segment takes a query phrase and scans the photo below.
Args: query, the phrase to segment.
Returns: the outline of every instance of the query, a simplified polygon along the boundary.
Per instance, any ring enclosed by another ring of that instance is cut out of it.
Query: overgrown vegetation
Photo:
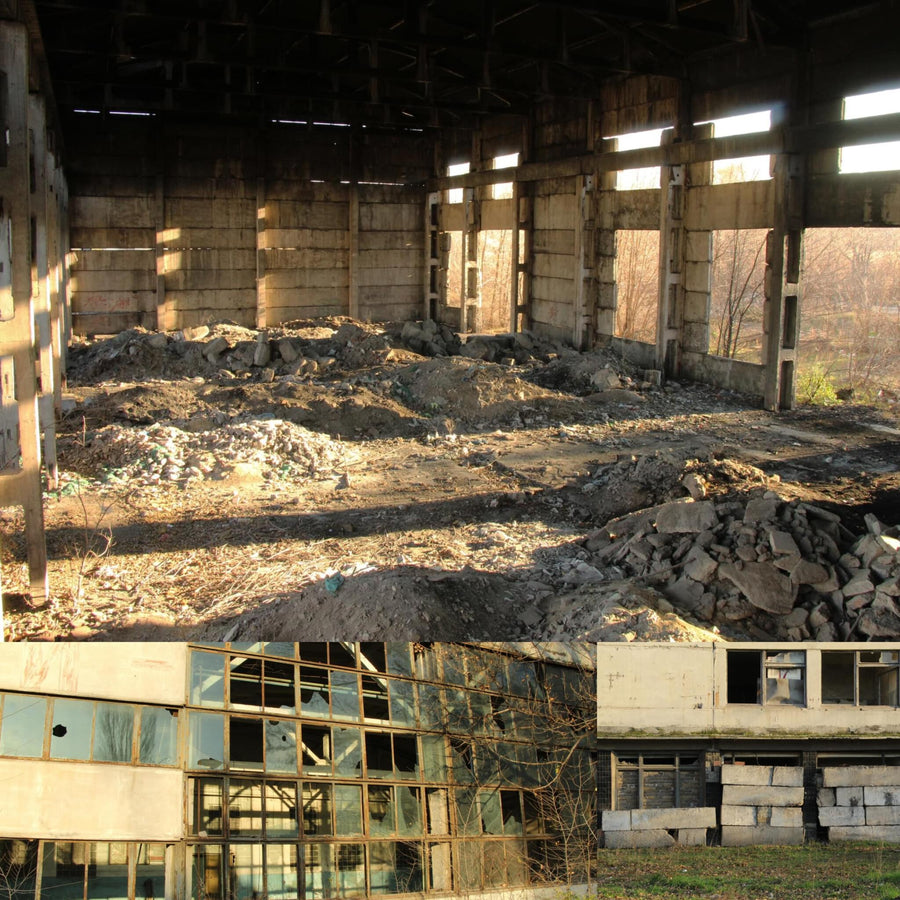
[[[719,900],[897,900],[900,896],[900,846],[874,843],[814,844],[801,847],[683,848],[668,850],[604,850],[599,855],[597,897],[642,900],[646,898],[715,898]]]

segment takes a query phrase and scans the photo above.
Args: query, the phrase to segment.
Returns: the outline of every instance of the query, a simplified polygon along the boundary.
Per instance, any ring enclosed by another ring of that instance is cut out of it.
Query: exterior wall
[[[0,653],[0,690],[56,694],[75,697],[102,697],[115,701],[149,702],[178,706],[184,704],[187,653],[186,645],[174,643],[133,643],[89,645],[69,642],[62,644],[18,643],[4,644]]]
[[[900,767],[867,767],[849,766],[826,769],[823,774],[823,785],[818,792],[817,799],[819,824],[828,829],[829,840],[874,840],[900,843]]]
[[[5,786],[0,798],[0,829],[3,837],[16,838],[41,837],[48,840],[158,841],[180,840],[183,835],[183,774],[178,770],[96,764],[4,759],[0,757],[0,782]]]
[[[725,765],[720,772],[723,789],[722,804],[720,812],[722,846],[739,846],[759,844],[802,844],[804,839],[803,812],[804,791],[802,767],[772,766],[747,766]]]
[[[738,643],[684,644],[598,645],[598,727],[600,735],[647,736],[730,735],[836,737],[850,733],[868,737],[900,735],[900,711],[897,707],[826,704],[822,701],[821,650],[873,650],[873,644],[847,642],[839,644],[742,644]],[[727,652],[772,650],[795,651],[802,648],[805,654],[806,705],[768,705],[727,702]],[[900,645],[879,643],[874,647],[879,650],[899,649]]]

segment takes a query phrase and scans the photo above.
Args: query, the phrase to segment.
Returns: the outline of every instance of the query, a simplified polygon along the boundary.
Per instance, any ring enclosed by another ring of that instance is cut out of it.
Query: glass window
[[[412,676],[412,666],[410,656],[410,644],[403,642],[387,642],[387,669],[391,674],[398,675]]]
[[[898,670],[896,666],[891,667],[876,665],[865,666],[861,665],[859,669],[859,705],[886,706],[898,706]]]
[[[415,693],[415,685],[411,682],[404,682],[392,680],[390,684],[390,717],[393,724],[411,727],[415,726],[415,710],[416,706]]]
[[[397,826],[398,834],[408,836],[417,836],[423,834],[423,827],[421,803],[421,791],[419,787],[398,786],[394,788],[397,805]]]
[[[377,836],[391,835],[396,833],[394,815],[393,789],[389,786],[375,785],[368,785],[367,790],[369,829],[370,835]]]
[[[339,844],[334,846],[336,861],[334,875],[335,879],[333,896],[340,897],[351,897],[365,894],[365,846],[359,842],[351,844]]]
[[[459,841],[455,847],[457,883],[458,889],[467,890],[476,890],[482,887],[482,844],[474,841]]]
[[[232,768],[262,770],[264,758],[263,739],[263,721],[256,719],[246,719],[232,716],[229,721],[230,755],[230,764]]]
[[[482,791],[480,795],[482,830],[484,834],[499,835],[504,834],[500,791]]]
[[[297,811],[297,785],[292,782],[274,782],[268,781],[265,786],[265,828],[267,838],[287,838],[299,836],[299,821]]]
[[[225,662],[225,655],[192,650],[191,655],[190,701],[191,705],[219,707],[224,706]]]
[[[0,839],[0,893],[9,900],[30,900],[34,895],[38,865],[38,840],[4,840]]]
[[[766,700],[766,704],[785,705],[805,705],[805,651],[765,651]]]
[[[387,660],[385,646],[384,642],[362,642],[359,644],[360,666],[363,670],[373,671],[383,673],[387,672]]]
[[[211,713],[201,713],[191,712],[189,719],[189,752],[187,764],[189,768],[197,768],[213,770],[223,768],[225,756],[224,745],[224,716]]]
[[[91,736],[94,708],[93,702],[84,700],[56,699],[53,704],[50,749],[51,758],[63,759],[86,760],[90,758]]]
[[[464,788],[457,788],[454,793],[455,797],[457,830],[460,835],[476,835],[481,833],[481,822],[477,800],[478,791],[474,786]]]
[[[229,882],[232,887],[229,900],[257,900],[265,895],[263,856],[263,844],[231,844],[229,848],[230,860]]]
[[[416,842],[378,842],[370,845],[370,883],[372,893],[408,893],[421,891],[423,886],[423,878],[421,846]]]
[[[471,783],[474,779],[474,754],[472,744],[468,741],[455,738],[450,738],[450,744],[452,763],[453,780],[458,783]]]
[[[310,666],[300,666],[300,687],[301,711],[303,715],[315,716],[323,718],[328,718],[330,714],[329,700],[330,694],[329,689],[328,670]]]
[[[96,707],[95,720],[94,745],[92,758],[97,761],[122,762],[130,763],[132,759],[132,749],[134,726],[134,708],[126,705],[100,702]]]
[[[285,900],[298,897],[298,873],[299,869],[298,856],[298,847],[294,844],[266,844],[266,896],[272,900]]]
[[[87,872],[87,887],[86,896],[87,900],[128,900],[128,877],[127,844],[123,842],[97,843],[88,845],[90,856]]]
[[[298,771],[296,740],[296,724],[293,720],[271,719],[264,722],[265,749],[265,763],[267,771],[291,773]]]
[[[177,761],[177,745],[178,723],[177,710],[154,707],[140,707],[140,718],[139,762],[151,765],[175,765]]]
[[[219,836],[224,834],[224,821],[223,817],[224,803],[224,782],[220,779],[206,778],[190,779],[191,790],[190,795],[190,833],[203,837],[210,836]]]
[[[272,656],[292,658],[295,656],[295,644],[288,642],[265,642],[263,646],[262,652],[268,656]]]
[[[162,900],[165,896],[165,844],[159,843],[141,843],[136,845],[135,894],[135,900]]]
[[[431,782],[444,782],[448,781],[447,774],[446,747],[444,736],[439,735],[422,735],[421,737],[425,780]]]
[[[353,785],[334,785],[334,796],[336,823],[335,834],[343,836],[353,836],[362,834],[362,811],[361,788]]]
[[[232,778],[229,783],[228,826],[231,836],[261,836],[263,831],[262,782]]]
[[[303,831],[305,836],[323,836],[333,834],[331,809],[332,805],[331,785],[321,783],[303,782]]]
[[[47,896],[64,900],[82,900],[84,893],[85,868],[90,859],[90,845],[84,843],[66,842],[44,842],[41,872],[41,893],[47,892]]]
[[[188,846],[189,857],[191,864],[191,900],[223,900],[225,880],[223,870],[223,847],[216,845]]]
[[[435,685],[424,683],[418,685],[420,726],[425,729],[442,729],[444,718],[443,690]]]
[[[332,671],[331,675],[332,697],[332,712],[334,718],[355,721],[359,720],[359,694],[358,677],[355,672],[348,672]]]
[[[284,663],[267,660],[264,664],[264,705],[266,709],[276,710],[287,713],[294,713],[296,709],[295,690],[295,682],[296,670],[295,666],[289,663]]]
[[[343,727],[333,728],[335,766],[336,774],[346,777],[359,777],[362,773],[362,742],[359,728]]]
[[[44,698],[22,695],[7,694],[3,699],[2,719],[0,719],[0,755],[35,758],[42,756],[46,716],[47,702]]]

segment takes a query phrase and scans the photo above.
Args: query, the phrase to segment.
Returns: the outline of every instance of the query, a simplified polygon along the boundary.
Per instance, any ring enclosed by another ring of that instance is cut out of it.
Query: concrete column
[[[518,183],[514,184],[514,205],[517,212],[517,227],[514,245],[514,289],[513,294],[515,305],[512,331],[527,330],[531,328],[531,290],[534,254],[533,249],[533,182]]]
[[[18,416],[18,442],[22,463],[17,470],[0,477],[0,502],[6,505],[17,504],[24,508],[30,584],[32,601],[39,602],[47,598],[49,590],[43,520],[38,395],[35,373],[35,332],[32,301],[30,180],[29,163],[29,92],[28,69],[29,38],[25,26],[19,23],[0,22],[0,69],[7,75],[7,165],[0,169],[0,192],[11,230],[12,244],[10,285],[13,315],[11,320],[0,324],[0,359],[6,358],[3,377],[12,378]]]
[[[441,294],[441,264],[439,220],[440,214],[440,191],[426,194],[425,223],[425,255],[423,273],[423,319],[437,319],[439,306],[443,301]]]
[[[657,367],[663,370],[669,378],[678,375],[681,363],[684,287],[683,282],[685,165],[667,166],[661,166],[661,186],[659,260],[659,295],[657,329]]]
[[[471,333],[479,330],[482,297],[481,273],[479,268],[478,251],[480,227],[480,203],[474,188],[463,188],[463,206],[464,218],[462,238],[462,294],[460,330],[465,333]]]
[[[575,263],[575,301],[573,339],[573,346],[584,351],[591,342],[594,330],[593,323],[595,313],[596,281],[594,266],[594,247],[591,236],[595,223],[594,209],[596,176],[592,175],[576,176]]]
[[[349,214],[348,233],[349,237],[348,268],[348,300],[349,316],[355,319],[359,317],[359,191],[358,184],[352,183],[349,187]]]
[[[50,200],[48,178],[48,159],[46,133],[46,114],[44,100],[41,96],[33,94],[29,98],[29,118],[31,185],[31,226],[34,246],[32,291],[40,377],[39,386],[40,425],[44,440],[44,458],[49,489],[55,489],[58,484],[58,469],[55,424],[54,387],[56,380],[51,316],[50,273],[48,250],[48,207]]]
[[[594,327],[595,331],[594,342],[605,346],[615,336],[618,294],[617,289],[617,253],[616,214],[618,199],[616,188],[617,172],[609,171],[598,174],[596,188],[597,200],[596,204],[597,216],[594,231],[597,289],[597,302]],[[615,152],[618,143],[614,138],[603,142],[600,152]]]

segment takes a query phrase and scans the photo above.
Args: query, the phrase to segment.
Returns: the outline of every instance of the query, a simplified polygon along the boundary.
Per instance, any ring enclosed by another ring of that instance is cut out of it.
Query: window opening
[[[471,165],[469,161],[448,166],[447,171],[447,175],[451,177],[459,175],[468,174],[470,171]],[[463,202],[463,188],[454,188],[447,191],[447,197],[446,202],[450,204],[459,204]]]
[[[492,185],[491,194],[491,198],[496,200],[503,199],[512,199],[514,195],[514,186],[513,182],[504,182]],[[495,170],[507,168],[513,168],[518,166],[520,154],[517,152],[511,154],[501,155],[493,158],[493,163],[492,168]]]
[[[618,230],[616,234],[616,337],[655,344],[657,327],[659,244],[659,232],[643,230]]]
[[[712,182],[715,185],[771,179],[771,156],[767,154],[753,156],[714,160]],[[697,124],[713,124],[713,137],[728,137],[769,131],[771,127],[771,110],[762,111],[725,117]]]
[[[661,170],[659,166],[619,170],[616,174],[616,190],[635,190],[659,188],[660,184]],[[651,148],[660,146],[664,129],[653,129],[613,136],[617,142],[617,151],[624,151]]]
[[[900,168],[900,140],[841,147],[839,158],[839,173],[857,173],[895,170]],[[900,113],[900,88],[896,88],[855,95],[850,95],[844,98],[842,119],[851,120]]]

